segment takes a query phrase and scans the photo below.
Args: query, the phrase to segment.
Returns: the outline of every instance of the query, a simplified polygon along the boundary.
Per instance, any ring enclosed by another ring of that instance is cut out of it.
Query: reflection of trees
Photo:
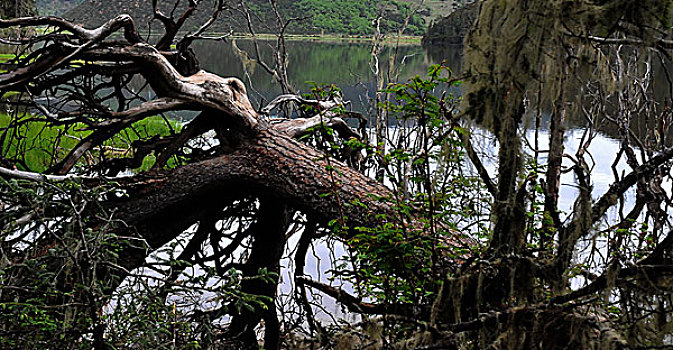
[[[654,55],[652,59],[646,64],[650,66],[651,92],[651,104],[646,108],[640,108],[630,114],[628,128],[631,134],[644,142],[660,143],[667,146],[673,145],[673,130],[671,130],[671,88],[670,73],[673,66],[670,61],[663,63],[659,56]],[[592,109],[596,102],[592,99],[586,98],[578,101],[573,108],[569,109],[567,121],[569,128],[587,128],[587,119],[584,112]],[[618,115],[624,108],[624,103],[636,103],[639,97],[631,97],[626,101],[624,96],[608,95],[605,99],[603,109],[604,114],[613,116],[618,119]],[[618,123],[605,120],[594,126],[601,132],[612,139],[622,139],[623,135]],[[639,66],[643,69],[647,69],[644,62],[639,61],[636,50],[625,50],[625,57],[632,60],[630,64],[631,68]],[[568,85],[567,89],[572,96],[580,96],[591,88],[574,82]],[[549,124],[550,113],[542,113],[542,127],[547,128]],[[552,106],[548,104],[542,109],[547,112],[551,110]],[[599,92],[593,91],[594,95]]]
[[[367,105],[360,103],[360,97],[367,101],[367,91],[373,91],[374,87],[369,78],[369,63],[370,48],[368,44],[347,42],[334,43],[314,41],[293,41],[288,43],[290,59],[289,75],[291,81],[302,90],[307,90],[306,81],[314,81],[320,83],[334,83],[341,87],[345,96],[352,101],[356,110],[366,111]],[[462,72],[462,45],[447,45],[441,46],[431,45],[423,47],[422,52],[419,46],[400,46],[400,57],[411,55],[405,61],[400,80],[404,81],[415,75],[425,74],[427,64],[443,62],[456,73]],[[249,83],[243,72],[241,59],[235,55],[229,43],[203,41],[194,44],[194,48],[199,55],[203,67],[224,76],[235,76]],[[663,88],[654,91],[654,96],[658,102],[657,109],[671,108],[669,84],[666,68],[658,61],[653,61],[654,85]],[[280,88],[270,76],[263,71],[250,69],[252,86],[268,100],[280,92]],[[641,138],[646,137],[646,128],[660,122],[653,117],[636,119],[630,126],[633,132]],[[570,113],[567,121],[569,128],[582,128],[586,126],[586,119],[579,113]],[[600,131],[611,138],[619,139],[618,128],[613,124],[604,123],[598,126]],[[252,45],[250,41],[245,39],[238,39],[236,43],[241,49],[250,52]],[[260,47],[265,58],[271,58],[272,49],[263,43]],[[549,113],[542,113],[542,128],[548,127]],[[571,93],[575,95],[580,93],[580,86],[574,86]],[[386,46],[381,57],[387,57],[391,48]],[[670,135],[672,131],[668,128],[663,132]],[[387,67],[388,62],[384,59],[381,64]],[[668,137],[666,145],[672,144]],[[258,98],[253,91],[252,98]],[[532,126],[532,120],[525,125]],[[550,106],[546,106],[544,110],[549,110]]]
[[[281,14],[288,17],[305,18],[300,21],[293,21],[288,27],[288,33],[316,34],[323,33],[358,35],[367,35],[374,31],[370,20],[382,14],[384,18],[383,28],[386,33],[395,32],[402,26],[410,7],[406,2],[389,1],[357,0],[323,1],[303,0],[301,1],[278,1],[277,6]],[[67,13],[66,17],[74,18],[88,26],[97,26],[103,24],[106,18],[121,13],[130,13],[143,30],[146,23],[150,22],[153,16],[151,0],[118,1],[90,0],[84,2]],[[272,8],[267,0],[246,1],[246,5],[255,13],[252,24],[257,32],[273,32],[266,22],[271,18]],[[228,5],[233,9],[227,21],[217,21],[211,28],[222,33],[232,29],[240,33],[246,33],[248,29],[246,21],[237,11],[240,7],[239,1],[228,1]],[[411,16],[406,34],[423,35],[425,25],[420,15]],[[204,22],[209,16],[209,11],[200,11],[189,17],[183,29],[190,30]],[[163,12],[170,13],[172,8],[172,2],[158,2]],[[217,1],[203,0],[201,9],[212,8]],[[187,6],[187,1],[176,5],[177,12],[183,12]],[[155,21],[152,26],[155,33],[160,29],[160,25]]]
[[[369,72],[369,62],[371,51],[370,45],[363,43],[332,43],[309,41],[292,41],[287,44],[290,62],[289,73],[293,82],[302,83],[309,80],[324,83],[328,82],[338,84],[355,84],[364,80]],[[242,79],[241,61],[233,52],[228,43],[200,41],[194,45],[194,50],[203,58],[201,62],[203,66],[219,74],[236,76]],[[426,71],[423,50],[418,46],[400,46],[399,51],[399,57],[408,56],[405,62],[405,66],[402,70],[402,76],[405,80],[412,76]],[[258,89],[272,89],[272,81],[266,73],[261,71],[255,71],[252,75],[253,81]],[[239,48],[247,52],[252,52],[252,44],[249,40],[239,39],[235,41]],[[263,59],[271,59],[272,49],[262,41],[260,47]],[[391,48],[385,47],[381,57],[388,57]],[[432,61],[441,61],[441,54],[432,55]]]
[[[367,43],[339,42],[334,43],[315,41],[288,41],[289,66],[288,73],[291,82],[302,90],[307,90],[305,82],[312,81],[319,83],[333,83],[342,88],[345,96],[356,103],[365,91],[361,84],[370,87],[370,74],[369,63],[372,47]],[[194,43],[194,50],[199,55],[201,64],[204,68],[224,76],[235,76],[252,85],[252,90],[257,91],[267,99],[280,92],[280,88],[268,74],[260,69],[254,70],[248,69],[249,76],[245,75],[240,55],[236,55],[229,43],[203,41]],[[400,80],[404,81],[416,75],[423,75],[427,72],[428,52],[415,45],[407,45],[398,47],[398,64],[404,57],[404,64],[401,69]],[[459,57],[457,50],[448,49],[434,52],[429,61],[440,62],[447,56]],[[253,52],[252,41],[244,39],[236,39],[237,48],[249,53]],[[271,59],[273,51],[268,42],[260,41],[261,54],[264,59]],[[392,47],[385,46],[380,57],[389,57]],[[388,59],[382,59],[383,70],[387,69]],[[251,97],[256,97],[253,91]]]
[[[445,65],[452,69],[455,73],[460,73],[462,68],[462,63],[463,45],[429,45],[424,47],[425,51],[429,59],[429,61],[437,63],[445,61]]]
[[[666,136],[661,140],[668,146],[673,145],[673,130],[671,126],[672,122],[656,117],[665,111],[669,111],[673,106],[671,95],[673,87],[673,65],[669,62],[664,63],[656,58],[652,63],[652,84],[658,88],[653,91],[652,97],[657,102],[654,106],[655,110],[650,113],[644,113],[633,120],[629,126],[631,131],[639,138],[643,139],[655,137],[652,130],[652,126],[658,126],[658,133]],[[424,49],[429,62],[437,63],[442,61],[457,74],[461,72],[463,63],[463,45],[427,45]],[[586,127],[587,121],[578,108],[569,112],[567,122],[569,127],[573,129],[581,129]],[[615,139],[620,139],[619,129],[615,124],[603,123],[596,128],[609,137]],[[541,122],[541,127],[546,130],[549,126],[551,104],[547,104],[542,107]],[[568,86],[571,95],[578,96],[582,93],[582,86],[575,83]],[[526,128],[533,127],[533,116],[523,121]],[[613,104],[606,105],[606,111],[613,112],[619,109]],[[586,100],[583,107],[588,108],[592,102]],[[671,112],[662,115],[670,116]]]

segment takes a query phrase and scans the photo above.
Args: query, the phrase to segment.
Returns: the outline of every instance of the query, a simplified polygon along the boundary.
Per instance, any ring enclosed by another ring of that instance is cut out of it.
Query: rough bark
[[[254,195],[273,194],[293,207],[308,213],[322,222],[343,218],[352,229],[358,226],[374,226],[383,222],[375,215],[382,214],[394,217],[394,211],[390,203],[380,200],[389,198],[393,195],[387,187],[335,160],[326,160],[325,155],[273,129],[265,129],[246,139],[234,152],[201,162],[184,166],[177,169],[120,180],[132,195],[131,200],[109,204],[115,206],[125,222],[139,227],[144,232],[150,233],[147,238],[152,246],[163,244],[167,237],[162,237],[169,228],[164,224],[167,218],[173,218],[175,213],[202,201],[239,195],[241,191]],[[365,205],[350,205],[358,202]]]

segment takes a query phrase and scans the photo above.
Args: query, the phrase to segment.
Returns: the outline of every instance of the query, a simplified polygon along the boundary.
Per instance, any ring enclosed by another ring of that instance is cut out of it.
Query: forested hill
[[[450,44],[462,44],[463,40],[467,34],[470,27],[476,20],[479,10],[477,1],[461,6],[447,16],[433,22],[429,27],[423,39],[423,45]]]
[[[42,15],[54,15],[59,16],[64,14],[68,12],[78,5],[86,0],[36,0],[35,5],[39,14]]]
[[[279,0],[278,7],[284,18],[303,18],[299,21],[293,21],[288,29],[289,33],[306,34],[326,34],[369,35],[374,32],[372,20],[381,16],[381,31],[386,32],[396,32],[401,28],[407,15],[418,8],[408,24],[405,34],[412,35],[424,35],[427,24],[433,18],[448,14],[452,9],[454,1],[444,1],[438,0],[426,1],[419,7],[420,0],[301,0],[297,1]],[[86,0],[68,12],[62,13],[65,17],[87,26],[101,25],[105,20],[121,13],[127,13],[133,16],[141,28],[146,28],[152,17],[151,0]],[[275,19],[268,0],[249,0],[248,5],[257,15],[255,26],[257,31],[263,33],[274,32]],[[237,8],[237,1],[231,1],[233,7],[211,29],[215,31],[225,32],[231,30],[238,32],[247,32],[247,26]],[[214,0],[204,0],[191,20],[182,29],[191,30],[208,20],[214,4]],[[160,7],[165,13],[170,13],[174,1],[159,1]],[[48,4],[52,10],[57,2],[75,2],[79,0],[37,0],[43,4]],[[175,12],[176,18],[181,14],[180,9],[186,7],[186,1],[182,1]],[[153,26],[159,26],[158,22],[154,21]]]

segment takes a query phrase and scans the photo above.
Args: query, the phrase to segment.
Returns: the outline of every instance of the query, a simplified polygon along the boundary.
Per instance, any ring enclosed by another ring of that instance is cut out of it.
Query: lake
[[[318,39],[314,40],[287,41],[289,80],[299,92],[309,92],[310,86],[305,82],[314,82],[318,84],[336,84],[342,91],[345,99],[351,101],[353,110],[366,113],[371,105],[367,100],[367,96],[373,96],[375,90],[375,80],[370,67],[372,46],[371,42],[355,41],[345,41],[331,42]],[[260,66],[236,54],[236,48],[246,52],[249,58],[255,58],[253,41],[249,39],[229,39],[225,42],[219,41],[199,41],[194,43],[193,47],[203,69],[227,77],[236,77],[245,82],[248,93],[255,106],[263,105],[281,93],[280,85]],[[429,65],[446,61],[446,65],[459,72],[462,47],[454,46],[424,48],[418,44],[408,44],[404,43],[397,48],[394,68],[399,66],[399,77],[390,81],[404,82],[416,75],[425,76]],[[277,42],[268,40],[258,40],[262,58],[273,68],[272,53]],[[381,68],[385,72],[390,64],[389,58],[395,51],[394,44],[386,45],[379,56]]]
[[[318,84],[335,84],[342,90],[345,100],[350,101],[352,110],[371,116],[372,99],[376,90],[375,80],[370,67],[372,45],[371,41],[355,40],[330,41],[317,38],[313,40],[296,40],[287,42],[289,80],[298,91],[307,92],[312,87],[306,82],[314,82]],[[197,41],[192,46],[201,64],[201,68],[225,77],[237,77],[244,82],[248,90],[248,94],[254,106],[261,107],[277,96],[282,93],[280,86],[269,73],[254,61],[255,53],[252,39],[230,38],[225,41]],[[427,76],[428,65],[443,63],[453,71],[455,76],[460,76],[463,47],[454,45],[423,47],[419,44],[402,43],[396,48],[391,40],[378,56],[382,71],[386,72],[390,64],[391,54],[395,53],[394,66],[398,75],[387,80],[393,82],[404,82],[417,75],[422,77]],[[272,55],[276,42],[272,40],[258,40],[262,59],[273,68]],[[673,89],[667,82],[665,70],[654,62],[655,84]],[[607,137],[618,140],[619,134],[615,126],[604,123],[599,129]],[[569,129],[583,129],[586,122],[583,116],[569,116]],[[632,131],[641,138],[645,137],[647,120],[642,119],[632,125]],[[654,97],[664,105],[669,94],[667,89],[659,89]],[[549,113],[542,113],[542,128],[545,129],[549,122]],[[196,113],[183,112],[179,117],[190,120]],[[665,141],[668,146],[673,145],[673,138],[669,130],[669,136]],[[235,54],[240,49],[246,54]],[[240,59],[247,54],[247,58]]]

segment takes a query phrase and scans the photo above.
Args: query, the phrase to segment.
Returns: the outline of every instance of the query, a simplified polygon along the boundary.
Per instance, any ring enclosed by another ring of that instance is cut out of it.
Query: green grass
[[[31,121],[35,117],[27,115],[17,120],[6,114],[0,114],[0,135],[6,135],[2,147],[2,154],[4,158],[18,160],[16,164],[18,169],[39,172],[43,172],[70,152],[80,140],[91,134],[82,123],[69,126],[54,126],[41,121]],[[131,145],[133,141],[151,138],[157,136],[166,136],[170,134],[170,129],[163,118],[156,116],[144,119],[123,130],[107,141],[100,147],[96,147],[79,161],[81,165],[86,164],[87,159],[97,159],[103,151],[108,157],[132,157]],[[149,169],[154,163],[154,155],[149,155],[144,160],[142,166],[134,171],[141,171]],[[179,131],[181,125],[176,121],[170,121],[171,126],[175,131]],[[169,166],[175,166],[175,160],[171,160]],[[12,127],[8,128],[11,122]]]

